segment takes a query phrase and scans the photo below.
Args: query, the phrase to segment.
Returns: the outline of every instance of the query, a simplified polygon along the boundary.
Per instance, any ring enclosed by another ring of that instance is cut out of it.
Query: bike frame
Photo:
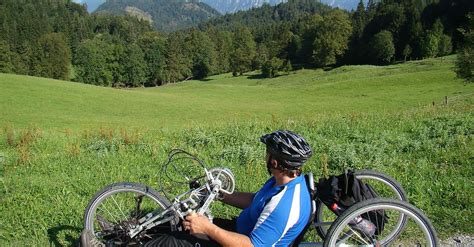
[[[152,228],[158,225],[176,220],[177,216],[182,220],[190,213],[194,211],[199,214],[207,216],[211,222],[213,218],[210,209],[210,205],[217,197],[220,192],[231,194],[231,192],[222,189],[222,182],[219,178],[222,173],[227,171],[233,180],[233,176],[229,170],[221,170],[214,176],[212,168],[209,172],[206,168],[204,168],[206,175],[206,183],[203,185],[195,189],[191,189],[184,193],[176,197],[173,201],[172,205],[163,211],[156,210],[139,219],[139,225],[129,231],[130,238],[133,238],[141,232]],[[171,231],[177,230],[175,221],[175,224],[171,224]],[[233,190],[233,184],[232,186],[232,192]]]

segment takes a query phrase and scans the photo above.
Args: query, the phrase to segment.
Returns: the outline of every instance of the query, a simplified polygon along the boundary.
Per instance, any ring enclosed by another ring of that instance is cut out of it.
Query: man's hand
[[[191,234],[203,234],[208,235],[210,229],[212,229],[213,225],[208,219],[207,217],[200,215],[197,214],[193,212],[189,214],[183,224],[184,224],[185,230],[189,230]]]
[[[249,247],[253,246],[248,236],[225,230],[215,225],[208,220],[205,216],[199,215],[195,213],[190,213],[186,218],[183,224],[186,230],[189,230],[191,234],[195,235],[199,235],[203,234],[208,236],[217,242],[224,247]]]

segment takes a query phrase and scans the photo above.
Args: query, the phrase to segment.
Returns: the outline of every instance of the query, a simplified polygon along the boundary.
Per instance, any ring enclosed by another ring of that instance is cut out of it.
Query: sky
[[[89,12],[91,12],[95,10],[101,3],[105,2],[105,0],[73,0],[74,2],[79,3],[87,3],[88,11]]]

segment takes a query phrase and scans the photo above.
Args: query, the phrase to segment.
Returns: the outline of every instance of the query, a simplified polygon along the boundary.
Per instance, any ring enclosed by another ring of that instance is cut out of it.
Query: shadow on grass
[[[204,82],[212,81],[215,79],[205,78],[203,79],[199,79],[199,81]]]
[[[267,78],[265,77],[261,74],[255,74],[251,75],[248,75],[247,78],[250,79],[263,79]]]
[[[79,236],[82,230],[82,228],[66,225],[62,225],[48,229],[48,235],[50,243],[55,246],[78,246],[79,244]]]

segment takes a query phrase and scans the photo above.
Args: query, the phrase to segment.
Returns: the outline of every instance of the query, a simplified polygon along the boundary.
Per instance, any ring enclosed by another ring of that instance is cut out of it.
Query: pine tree
[[[469,20],[466,28],[460,30],[464,38],[464,42],[458,52],[455,70],[458,77],[463,79],[467,82],[474,83],[474,14],[467,15]]]
[[[0,40],[0,73],[12,73],[13,71],[12,56],[12,52],[10,51],[10,47],[8,43],[6,41]]]
[[[353,34],[353,38],[358,40],[362,37],[363,33],[365,27],[367,22],[367,18],[364,4],[362,0],[360,0],[355,11],[352,16]]]

